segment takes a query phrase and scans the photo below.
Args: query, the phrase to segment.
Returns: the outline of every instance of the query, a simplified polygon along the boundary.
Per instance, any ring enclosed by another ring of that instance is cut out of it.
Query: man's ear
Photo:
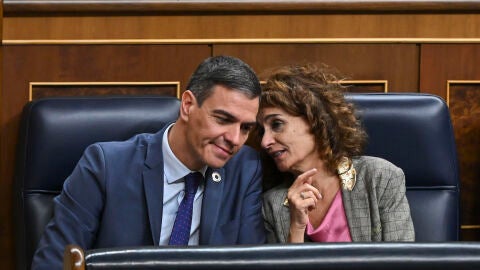
[[[184,120],[184,121],[188,121],[189,117],[192,112],[192,109],[197,106],[197,102],[195,97],[191,91],[190,90],[186,90],[182,95],[180,111],[180,118]]]

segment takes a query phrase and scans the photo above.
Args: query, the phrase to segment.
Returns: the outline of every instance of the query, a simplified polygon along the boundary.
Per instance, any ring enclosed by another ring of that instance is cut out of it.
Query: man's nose
[[[238,146],[242,144],[243,137],[247,137],[241,133],[241,126],[239,125],[232,125],[232,126],[228,131],[225,136],[226,140],[234,146]]]

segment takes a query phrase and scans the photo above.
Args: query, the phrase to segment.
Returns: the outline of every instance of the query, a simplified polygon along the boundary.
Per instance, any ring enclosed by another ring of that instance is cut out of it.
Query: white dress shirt
[[[184,177],[192,172],[175,156],[170,147],[168,141],[168,135],[169,131],[174,124],[171,124],[166,130],[163,136],[162,143],[162,148],[164,167],[164,181],[163,204],[162,225],[159,245],[168,245],[169,239],[172,231],[178,208],[184,196],[185,183]],[[202,204],[204,188],[204,181],[199,186],[195,196],[193,207],[192,221],[190,234],[189,245],[199,245],[199,230]],[[202,170],[198,171],[204,176],[207,168],[206,165]]]

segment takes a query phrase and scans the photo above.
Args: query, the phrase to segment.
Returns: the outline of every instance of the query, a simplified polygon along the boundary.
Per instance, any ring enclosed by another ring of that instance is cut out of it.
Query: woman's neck
[[[322,194],[322,195],[326,192],[336,192],[340,186],[340,179],[337,174],[329,171],[326,167],[324,162],[320,160],[316,162],[312,162],[308,164],[302,164],[302,166],[293,172],[296,177],[302,173],[313,168],[317,168],[317,172],[312,178],[312,185],[318,189]]]
[[[338,176],[339,175],[329,173],[327,174],[317,174],[313,176],[313,180],[312,185],[313,186],[318,189],[321,194],[323,195],[329,193],[336,193],[338,190],[340,186],[340,180]]]

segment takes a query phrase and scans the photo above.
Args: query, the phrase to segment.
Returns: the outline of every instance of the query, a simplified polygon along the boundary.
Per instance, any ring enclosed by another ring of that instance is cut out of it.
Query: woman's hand
[[[304,235],[308,220],[308,213],[315,208],[317,203],[322,197],[318,189],[312,186],[312,176],[317,173],[317,169],[314,168],[299,175],[289,189],[287,195],[290,211],[290,232],[288,241],[294,243],[300,243],[304,242]]]

